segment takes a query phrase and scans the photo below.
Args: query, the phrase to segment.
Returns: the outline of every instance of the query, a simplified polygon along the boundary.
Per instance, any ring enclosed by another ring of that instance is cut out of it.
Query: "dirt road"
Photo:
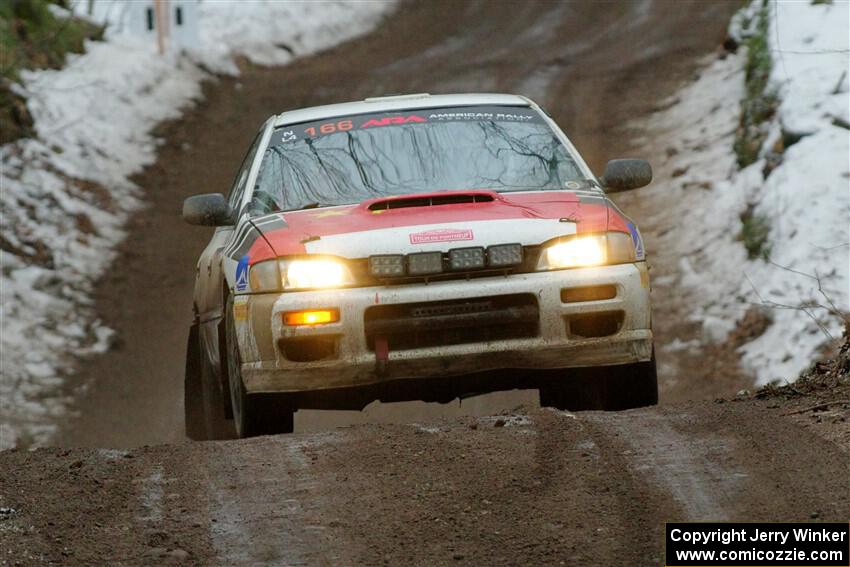
[[[183,224],[179,216],[182,199],[194,193],[224,191],[256,129],[268,115],[287,109],[398,92],[502,91],[526,94],[544,105],[562,125],[592,166],[599,170],[608,158],[629,154],[648,155],[647,148],[632,148],[626,122],[647,114],[694,72],[698,58],[715,50],[722,41],[729,18],[739,2],[648,0],[629,2],[455,2],[443,1],[406,3],[374,34],[280,69],[249,69],[237,80],[224,79],[208,87],[206,102],[160,132],[164,141],[157,164],[138,177],[151,206],[134,217],[116,263],[97,289],[97,307],[107,324],[119,332],[115,349],[83,365],[76,386],[87,388],[78,396],[77,418],[64,425],[57,443],[68,446],[125,446],[182,441],[182,377],[185,339],[189,323],[194,264],[210,232]],[[406,422],[462,414],[480,415],[536,402],[536,392],[515,392],[468,400],[461,405],[394,404],[367,408],[364,413],[297,412],[296,431],[322,431],[347,422]],[[734,393],[742,384],[727,381],[700,390],[701,397]],[[662,400],[687,399],[689,378],[678,376],[676,392],[662,392]],[[655,319],[678,316],[663,309],[656,309]]]
[[[0,565],[62,564],[165,565],[662,565],[664,522],[680,520],[793,521],[846,521],[850,513],[849,454],[786,415],[789,405],[770,400],[695,403],[615,413],[586,412],[574,415],[547,410],[521,410],[508,416],[406,424],[353,426],[322,433],[122,450],[52,449],[0,453]]]

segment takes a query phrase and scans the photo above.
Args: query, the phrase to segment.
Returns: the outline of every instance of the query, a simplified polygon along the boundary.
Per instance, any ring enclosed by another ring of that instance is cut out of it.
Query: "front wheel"
[[[201,357],[197,324],[191,326],[187,343],[184,379],[184,413],[185,433],[188,438],[194,440],[203,440],[207,438],[204,413],[203,386],[201,368]]]
[[[607,409],[614,410],[622,410],[657,405],[658,401],[658,392],[656,359],[653,351],[652,357],[649,361],[636,363],[619,367],[609,378],[608,390]]]
[[[246,391],[241,374],[241,361],[233,313],[233,301],[232,296],[228,298],[226,309],[226,363],[234,424],[238,438],[243,438],[261,435],[292,433],[294,429],[294,411],[279,397],[263,394],[250,394]]]
[[[567,411],[606,410],[607,382],[604,375],[600,374],[595,368],[560,370],[546,371],[552,375],[539,389],[539,398],[541,407],[550,407]]]

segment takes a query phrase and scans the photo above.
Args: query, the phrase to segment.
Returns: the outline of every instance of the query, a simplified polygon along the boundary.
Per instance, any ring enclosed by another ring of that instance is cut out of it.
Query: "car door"
[[[209,243],[201,255],[196,269],[195,306],[199,324],[199,336],[202,346],[202,352],[206,353],[211,367],[217,371],[219,367],[219,324],[223,315],[224,303],[224,276],[222,272],[222,259],[224,250],[234,236],[236,226],[217,227]],[[242,215],[243,203],[247,184],[258,149],[263,139],[264,127],[254,139],[236,175],[228,197],[228,202],[235,212],[234,218],[239,219]]]

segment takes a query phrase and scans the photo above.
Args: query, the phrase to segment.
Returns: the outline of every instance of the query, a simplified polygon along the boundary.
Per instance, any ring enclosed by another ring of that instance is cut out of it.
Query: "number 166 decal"
[[[325,135],[334,133],[338,131],[347,131],[353,129],[353,124],[351,120],[344,120],[335,123],[331,122],[323,124],[318,129],[315,127],[309,127],[304,130],[305,134],[311,137],[316,137],[317,133]]]

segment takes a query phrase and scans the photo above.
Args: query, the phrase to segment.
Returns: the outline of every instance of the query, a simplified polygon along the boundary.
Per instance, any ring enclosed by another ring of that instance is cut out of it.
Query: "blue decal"
[[[248,278],[249,256],[245,254],[239,261],[236,268],[235,279],[236,277],[235,287],[236,291],[245,291],[248,287]]]
[[[627,225],[629,229],[635,248],[637,260],[642,260],[645,254],[642,239],[639,233],[637,227],[633,223],[629,222]]]

